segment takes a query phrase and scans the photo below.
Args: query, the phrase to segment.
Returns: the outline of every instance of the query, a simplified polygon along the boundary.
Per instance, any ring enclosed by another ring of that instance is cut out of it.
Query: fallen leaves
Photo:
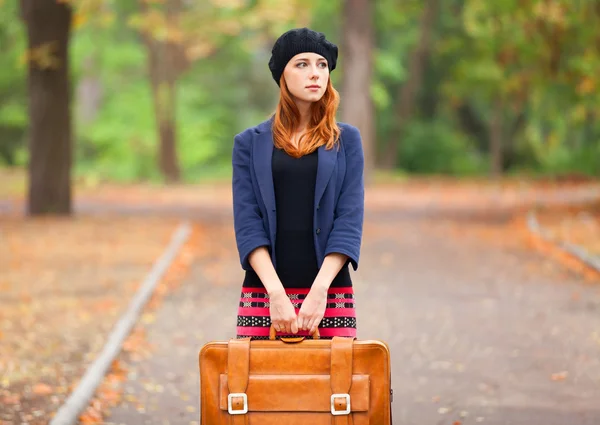
[[[0,332],[3,352],[0,358],[0,419],[14,423],[45,424],[68,395],[89,364],[101,350],[108,334],[128,304],[139,284],[163,250],[177,224],[177,220],[152,217],[125,217],[111,216],[29,219],[0,216],[0,268],[2,272],[0,307]],[[116,401],[116,395],[107,389],[101,398],[108,401]],[[89,422],[97,417],[92,406],[83,418]]]
[[[573,255],[562,250],[557,244],[566,242],[582,248],[591,254],[600,256],[600,201],[590,204],[554,209],[545,209],[536,213],[540,225],[549,235],[552,241],[548,241],[534,235],[530,235],[529,243],[532,247],[554,259],[568,269],[582,276],[589,282],[600,282],[600,272]],[[578,219],[585,216],[585,220]]]
[[[148,343],[146,337],[146,332],[143,326],[137,325],[132,331],[128,338],[124,341],[123,345],[122,350],[130,355],[133,360],[137,361],[150,356],[152,348]]]
[[[127,354],[128,360],[133,362],[140,361],[151,356],[154,348],[148,342],[144,325],[153,323],[155,319],[155,310],[160,307],[163,298],[170,292],[176,289],[181,283],[183,278],[187,275],[190,266],[197,257],[198,245],[206,243],[205,233],[199,225],[182,248],[157,286],[138,322],[123,344],[122,351]],[[111,408],[117,405],[123,400],[136,404],[137,410],[141,413],[146,412],[146,407],[130,395],[123,395],[123,384],[127,379],[128,371],[127,367],[117,359],[113,361],[109,372],[103,381],[94,398],[86,410],[80,418],[80,423],[91,424],[104,424],[104,418]],[[162,393],[165,389],[160,385],[150,385],[145,387],[148,392],[155,392]]]
[[[537,205],[552,205],[556,206],[567,205],[580,198],[589,199],[589,193],[597,194],[600,189],[598,181],[591,180],[557,181],[530,180],[523,178],[506,178],[496,181],[483,178],[457,179],[442,176],[438,177],[409,178],[402,182],[382,183],[374,184],[368,187],[365,194],[366,205],[369,210],[386,209],[423,208],[427,210],[441,208],[449,210],[470,210],[492,215],[501,210],[512,210],[525,209]]]
[[[551,376],[551,380],[554,381],[563,381],[567,379],[568,375],[568,371],[560,371],[562,372],[553,373]]]
[[[537,213],[537,217],[540,224],[549,235],[556,241],[565,242],[580,246],[584,248],[590,253],[600,256],[600,199],[596,203],[553,210],[543,210]]]
[[[4,395],[0,400],[2,400],[2,404],[7,405],[15,405],[19,404],[21,399],[19,395],[17,394],[7,393],[9,394]]]
[[[494,219],[492,214],[486,221],[485,215],[478,216],[477,220],[459,220],[451,218],[431,219],[430,227],[445,230],[451,237],[465,241],[469,240],[483,243],[516,253],[531,251],[542,253],[549,261],[535,261],[528,266],[531,273],[547,273],[554,274],[566,272],[573,273],[581,277],[588,282],[600,282],[600,273],[578,258],[566,252],[558,247],[556,242],[568,242],[582,247],[591,252],[600,252],[600,205],[592,204],[587,206],[573,207],[563,207],[556,209],[548,208],[543,212],[538,214],[538,219],[545,230],[555,228],[570,228],[569,232],[554,230],[555,239],[551,241],[544,240],[533,233],[529,230],[526,219],[526,210],[519,211],[512,216],[499,220]],[[588,219],[585,224],[581,223],[582,228],[577,228],[578,222],[568,217],[585,208],[589,211],[598,211],[594,216],[596,221],[593,228]],[[568,226],[563,223],[569,222]]]
[[[79,422],[83,424],[98,424],[102,423],[102,416],[101,405],[97,403],[92,403],[92,405],[87,407],[84,412],[79,418]]]
[[[0,338],[2,342],[0,404],[0,413],[10,412],[15,423],[27,422],[31,425],[46,423],[49,416],[65,399],[103,344],[108,333],[129,301],[153,262],[160,254],[177,223],[175,219],[149,215],[130,217],[104,215],[69,219],[44,219],[27,220],[11,217],[0,218],[0,268],[3,272],[0,282]],[[460,209],[473,208],[478,211],[476,219],[441,222],[458,241],[473,238],[487,244],[517,249],[538,248],[539,241],[531,241],[522,218],[502,222],[492,219],[501,205],[522,212],[523,205],[552,197],[552,191],[570,186],[516,182],[492,184],[479,181],[467,182],[423,180],[394,186],[370,187],[367,192],[367,210],[389,211],[402,215],[404,208],[427,212],[434,208]],[[207,237],[199,227],[157,288],[139,324],[125,343],[124,350],[132,361],[140,360],[152,355],[153,347],[147,342],[144,326],[155,321],[154,312],[167,294],[179,287],[196,255],[205,256],[211,259],[203,269],[212,283],[235,282],[226,273],[239,274],[239,269],[225,266],[221,258],[230,258],[233,250],[233,228],[228,224],[211,224],[219,229]],[[145,185],[82,187],[77,188],[81,200],[96,205],[144,205],[150,210],[171,206],[182,209],[206,206],[229,212],[231,207],[230,187],[227,183],[222,185],[160,187]],[[542,224],[556,226],[555,235],[586,244],[600,241],[595,232],[596,212],[582,215],[580,210],[564,210],[561,216],[541,216]],[[101,423],[104,412],[123,398],[122,387],[127,375],[127,366],[116,362],[81,419],[82,424]],[[392,254],[384,254],[380,259],[382,266],[391,267],[396,260]],[[556,381],[568,380],[568,372],[554,373],[549,379]],[[379,226],[381,232],[390,232],[389,226]],[[566,259],[572,268],[576,269],[576,263]],[[475,422],[482,422],[484,417],[474,417]],[[160,387],[152,386],[153,391],[161,392]],[[454,423],[461,424],[463,416]]]
[[[83,413],[79,416],[79,422],[83,424],[100,424],[104,423],[104,415],[108,408],[116,406],[122,399],[122,393],[121,388],[122,384],[126,379],[126,370],[121,366],[119,361],[115,360],[112,364],[109,372],[96,392],[95,396]]]
[[[40,383],[35,385],[34,385],[32,390],[33,394],[40,395],[48,395],[53,393],[54,392],[52,387],[46,384]]]
[[[469,412],[465,410],[461,410],[458,414],[459,419],[454,420],[451,425],[463,425],[463,420],[469,416]],[[446,415],[455,412],[455,409],[450,407],[439,407],[437,411],[440,415]],[[440,396],[434,396],[432,400],[435,404],[440,401]],[[482,418],[477,422],[481,422],[483,419],[481,416],[475,419]]]

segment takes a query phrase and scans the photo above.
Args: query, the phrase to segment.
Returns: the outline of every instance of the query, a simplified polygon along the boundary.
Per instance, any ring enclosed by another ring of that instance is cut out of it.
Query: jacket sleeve
[[[252,184],[250,163],[251,159],[250,150],[251,137],[248,133],[235,135],[232,156],[232,185],[235,238],[241,265],[244,270],[250,270],[251,266],[248,261],[248,257],[253,250],[262,246],[270,247],[271,243],[264,228],[262,217]]]
[[[356,127],[348,126],[343,129],[343,139],[346,161],[346,170],[339,197],[335,209],[333,227],[326,245],[325,255],[332,253],[341,253],[347,255],[354,270],[358,269],[364,217],[364,155],[360,133]]]

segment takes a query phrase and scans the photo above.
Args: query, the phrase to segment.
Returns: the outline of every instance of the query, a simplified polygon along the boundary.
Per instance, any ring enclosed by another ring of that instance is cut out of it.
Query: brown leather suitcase
[[[271,340],[232,339],[228,341],[209,342],[203,346],[199,354],[200,380],[200,425],[297,425],[301,424],[320,425],[386,425],[391,424],[391,405],[392,397],[389,347],[384,342],[376,340],[357,340],[352,338],[336,337],[330,340],[308,339],[301,337],[274,339],[274,332],[271,328]]]

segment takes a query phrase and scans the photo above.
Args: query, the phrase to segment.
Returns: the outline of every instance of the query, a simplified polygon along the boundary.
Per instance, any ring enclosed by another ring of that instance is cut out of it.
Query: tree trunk
[[[373,6],[371,0],[348,0],[344,2],[342,39],[341,46],[342,51],[341,56],[344,62],[341,91],[343,98],[341,110],[342,121],[346,122],[357,127],[361,133],[365,158],[365,175],[368,180],[374,165],[375,142],[374,109],[370,93],[370,87],[372,79],[374,34],[373,27],[372,10]]]
[[[425,4],[420,26],[420,35],[417,45],[413,51],[409,60],[408,73],[407,81],[402,85],[394,109],[394,124],[390,132],[390,136],[387,142],[381,162],[382,166],[387,169],[394,169],[397,165],[399,146],[405,124],[410,118],[411,113],[414,108],[416,95],[421,85],[423,69],[430,51],[431,40],[435,22],[437,16],[439,0],[428,0]]]
[[[154,103],[155,118],[159,140],[158,160],[160,169],[167,183],[173,183],[180,180],[180,169],[177,151],[176,116],[176,100],[177,80],[179,76],[188,65],[182,47],[174,43],[167,41],[158,40],[147,34],[142,34],[148,50],[148,63]],[[165,4],[167,20],[172,23],[177,18],[183,7],[181,0],[168,0]],[[141,7],[147,10],[148,5],[144,2]]]
[[[490,139],[488,123],[481,119],[468,99],[465,99],[462,104],[455,109],[455,115],[462,131],[474,139],[479,153],[487,155],[490,147]]]
[[[46,214],[50,213],[67,215],[71,214],[72,205],[71,190],[72,137],[71,129],[68,49],[69,45],[72,10],[67,4],[53,0],[21,0],[21,10],[22,18],[27,28],[29,61],[28,70],[29,116],[30,120],[29,137],[29,180],[27,212],[31,215]]]
[[[94,121],[100,111],[102,100],[103,89],[101,81],[96,72],[97,66],[97,60],[95,54],[89,54],[84,60],[83,71],[76,90],[76,100],[77,122],[86,125]]]
[[[503,167],[503,150],[504,146],[503,139],[503,107],[502,102],[499,98],[494,101],[490,126],[490,173],[492,178],[497,178],[502,175]]]
[[[171,66],[166,58],[165,51],[169,48],[163,44],[162,46],[156,46],[150,50],[150,76],[152,87],[154,103],[155,117],[159,139],[159,166],[166,182],[173,183],[180,180],[180,171],[177,153],[176,132],[176,113],[175,109],[176,95],[176,82],[171,70]]]

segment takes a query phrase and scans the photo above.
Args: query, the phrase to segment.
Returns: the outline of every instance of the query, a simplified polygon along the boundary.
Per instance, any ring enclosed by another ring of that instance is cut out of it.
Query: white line
[[[554,241],[540,225],[534,212],[531,210],[528,214],[527,221],[528,227],[531,232],[537,235],[547,242],[552,244],[567,253],[577,258],[585,264],[599,272],[600,272],[600,258],[592,254],[582,247],[577,245],[566,242]]]
[[[49,425],[72,425],[77,423],[80,415],[89,404],[90,400],[103,380],[106,373],[115,357],[121,352],[123,342],[127,338],[158,283],[174,260],[179,250],[191,233],[191,225],[187,222],[182,222],[173,234],[169,244],[159,259],[155,263],[129,305],[128,309],[115,326],[100,354],[88,369],[78,385],[58,411]]]

